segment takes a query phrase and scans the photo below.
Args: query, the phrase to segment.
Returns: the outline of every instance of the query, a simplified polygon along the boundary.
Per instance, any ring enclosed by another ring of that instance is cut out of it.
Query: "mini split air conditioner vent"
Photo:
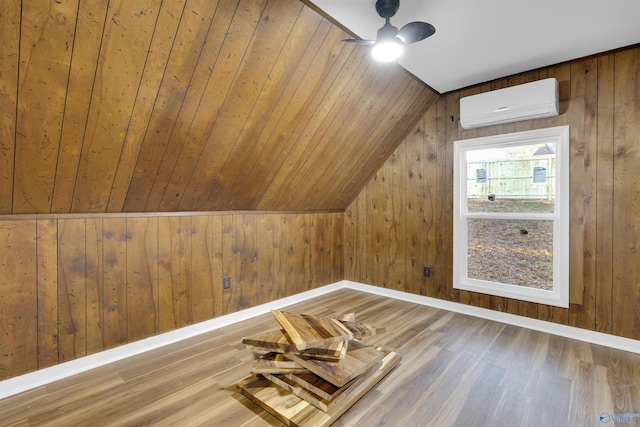
[[[542,80],[471,96],[460,99],[460,120],[463,128],[468,129],[546,117],[557,116],[559,112],[558,81],[554,78]]]

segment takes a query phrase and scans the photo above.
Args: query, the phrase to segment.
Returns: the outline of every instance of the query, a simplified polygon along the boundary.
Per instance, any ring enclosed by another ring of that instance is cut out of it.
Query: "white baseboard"
[[[348,281],[343,281],[343,287],[428,306],[500,322],[582,341],[640,354],[640,341],[636,340],[574,327],[502,312],[434,298]]]
[[[164,346],[235,323],[263,314],[268,313],[273,309],[279,309],[291,305],[337,290],[345,287],[341,281],[332,284],[250,308],[151,337],[94,354],[76,359],[6,380],[0,382],[0,399],[4,398],[92,369]]]
[[[0,399],[4,398],[92,369],[139,354],[266,313],[341,289],[347,288],[378,295],[500,322],[574,339],[640,354],[640,341],[582,329],[472,306],[349,281],[344,280],[335,283],[237,312],[131,343],[115,348],[9,379],[0,382]]]

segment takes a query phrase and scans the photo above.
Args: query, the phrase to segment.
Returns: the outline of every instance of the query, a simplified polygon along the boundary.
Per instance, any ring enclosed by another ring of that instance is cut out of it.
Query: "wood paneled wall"
[[[345,279],[366,283],[526,316],[640,340],[640,173],[640,46],[554,66],[443,95],[432,105],[409,135],[345,212]],[[571,148],[571,176],[570,283],[572,305],[565,309],[452,289],[453,140],[570,124]],[[561,114],[557,117],[464,131],[459,125],[459,97],[554,76],[560,82]],[[424,265],[432,266],[432,277],[421,276]]]
[[[0,380],[5,379],[128,343],[341,280],[343,276],[343,213],[228,213],[224,214],[165,216],[99,216],[20,219],[0,219]],[[222,290],[222,276],[231,277],[231,290]]]

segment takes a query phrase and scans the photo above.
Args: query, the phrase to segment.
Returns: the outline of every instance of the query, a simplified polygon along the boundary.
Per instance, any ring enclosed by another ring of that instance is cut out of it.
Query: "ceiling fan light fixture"
[[[435,27],[429,23],[418,21],[410,22],[399,29],[390,23],[390,18],[394,16],[399,8],[399,0],[376,0],[376,10],[379,16],[385,19],[385,23],[377,32],[376,40],[368,40],[351,38],[342,41],[356,44],[372,46],[371,53],[374,60],[381,62],[392,62],[397,60],[402,54],[404,49],[402,45],[415,43],[425,39],[435,33]]]
[[[403,51],[403,46],[399,40],[385,40],[377,42],[373,47],[371,51],[372,57],[376,60],[380,62],[390,62],[395,61],[402,55]]]

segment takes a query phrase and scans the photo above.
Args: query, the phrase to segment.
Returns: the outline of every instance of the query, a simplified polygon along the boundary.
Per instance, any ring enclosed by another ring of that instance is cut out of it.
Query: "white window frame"
[[[569,156],[569,125],[549,128],[454,141],[454,222],[453,227],[454,253],[453,288],[561,307],[569,307],[569,171],[570,167]],[[473,150],[545,143],[554,142],[556,148],[555,193],[555,205],[553,213],[514,213],[492,212],[468,212],[467,203],[467,152]],[[517,219],[550,220],[554,221],[553,230],[553,290],[546,290],[476,279],[467,277],[468,265],[467,255],[468,251],[467,218]]]

